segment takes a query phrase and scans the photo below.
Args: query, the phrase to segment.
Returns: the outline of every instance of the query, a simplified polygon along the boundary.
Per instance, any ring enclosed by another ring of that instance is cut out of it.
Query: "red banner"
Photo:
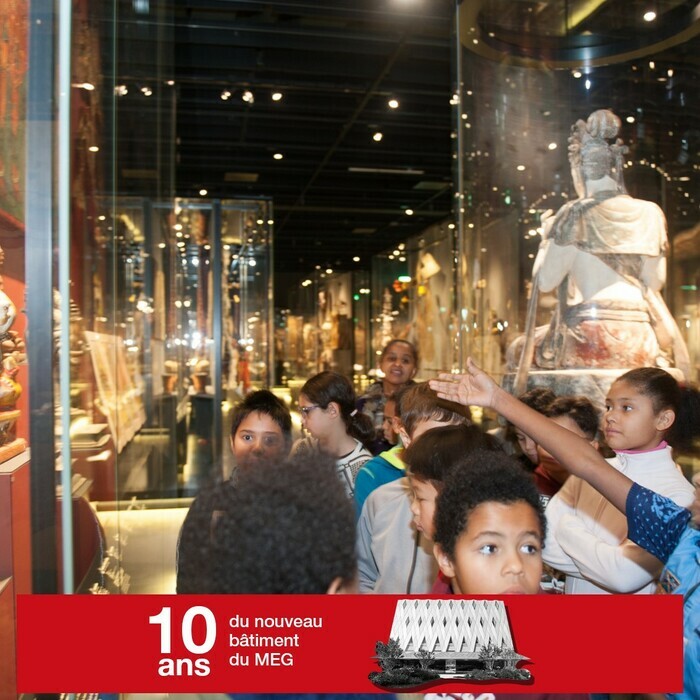
[[[382,692],[367,679],[371,672],[380,670],[374,655],[377,641],[388,642],[399,600],[429,600],[424,597],[376,596],[170,596],[166,595],[96,596],[24,595],[18,597],[18,690],[29,693],[72,692],[251,692],[267,693]],[[517,665],[530,671],[530,683],[441,680],[430,686],[430,690],[505,693],[564,692],[674,692],[682,690],[682,598],[678,596],[510,596],[502,599],[515,653],[528,658]],[[416,619],[412,625],[432,624],[434,620]]]

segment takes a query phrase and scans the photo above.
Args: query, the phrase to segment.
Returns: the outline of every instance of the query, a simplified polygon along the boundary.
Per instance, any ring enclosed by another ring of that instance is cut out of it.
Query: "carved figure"
[[[533,269],[533,289],[525,337],[516,340],[509,350],[509,360],[514,366],[521,355],[516,389],[532,366],[541,369],[613,369],[638,366],[677,367],[688,378],[690,369],[687,349],[676,324],[659,293],[666,279],[666,253],[668,246],[665,217],[660,208],[652,202],[633,198],[626,194],[622,178],[623,155],[627,150],[618,137],[621,120],[609,110],[597,110],[585,121],[579,120],[573,125],[569,145],[571,172],[578,198],[562,206],[556,214],[544,220],[543,239]],[[558,299],[550,326],[534,328],[538,293],[555,291]]]
[[[17,310],[11,299],[4,291],[2,278],[0,275],[0,462],[4,461],[25,449],[26,441],[16,436],[16,423],[21,413],[15,407],[22,390],[21,386],[16,380],[19,364],[26,362],[25,347],[24,342],[16,331],[11,329],[17,315]],[[0,246],[0,267],[5,263],[5,257],[4,252]]]

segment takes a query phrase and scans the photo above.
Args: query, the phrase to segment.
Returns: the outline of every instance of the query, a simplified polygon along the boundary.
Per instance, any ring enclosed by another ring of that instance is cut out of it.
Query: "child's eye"
[[[490,555],[495,554],[497,550],[497,546],[492,544],[485,544],[479,548],[479,553],[486,555]]]
[[[623,406],[623,411],[627,412],[632,410],[632,406],[626,405]]]
[[[608,404],[606,404],[605,407],[605,411],[607,412],[611,410],[613,408]]]
[[[523,544],[521,547],[521,552],[531,555],[537,554],[540,550],[539,546],[532,544]]]
[[[245,434],[247,435],[243,435],[242,438],[243,440],[249,442],[253,440],[253,436],[251,435]]]

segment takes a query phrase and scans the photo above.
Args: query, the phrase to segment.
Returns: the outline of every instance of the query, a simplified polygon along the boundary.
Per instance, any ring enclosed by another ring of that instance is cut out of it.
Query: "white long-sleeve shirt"
[[[549,502],[546,509],[548,532],[543,553],[544,562],[566,574],[565,592],[577,594],[638,593],[643,594],[655,592],[655,582],[662,568],[661,563],[627,538],[627,521],[625,516],[588,483],[577,477],[571,475],[562,488]],[[670,447],[664,446],[648,452],[621,452],[607,462],[639,484],[670,498],[684,508],[693,501],[694,489],[673,461]]]

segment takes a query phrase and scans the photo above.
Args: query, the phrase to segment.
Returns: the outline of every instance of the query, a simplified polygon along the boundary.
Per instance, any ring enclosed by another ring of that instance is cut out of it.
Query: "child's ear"
[[[671,427],[675,420],[675,413],[672,409],[668,408],[667,409],[663,409],[657,414],[656,419],[656,426],[657,430],[667,430]]]
[[[335,417],[340,414],[340,408],[338,402],[329,402],[328,406],[325,409],[327,413],[333,417]]]
[[[395,429],[398,433],[401,439],[401,442],[404,448],[409,447],[411,443],[411,439],[402,423],[399,422]]]
[[[438,563],[440,569],[445,576],[450,579],[455,578],[455,572],[453,562],[442,549],[442,548],[439,544],[435,543],[433,549],[433,553]]]
[[[658,430],[668,430],[673,424],[676,419],[676,412],[671,408],[664,408],[656,417],[656,423],[658,427]]]

